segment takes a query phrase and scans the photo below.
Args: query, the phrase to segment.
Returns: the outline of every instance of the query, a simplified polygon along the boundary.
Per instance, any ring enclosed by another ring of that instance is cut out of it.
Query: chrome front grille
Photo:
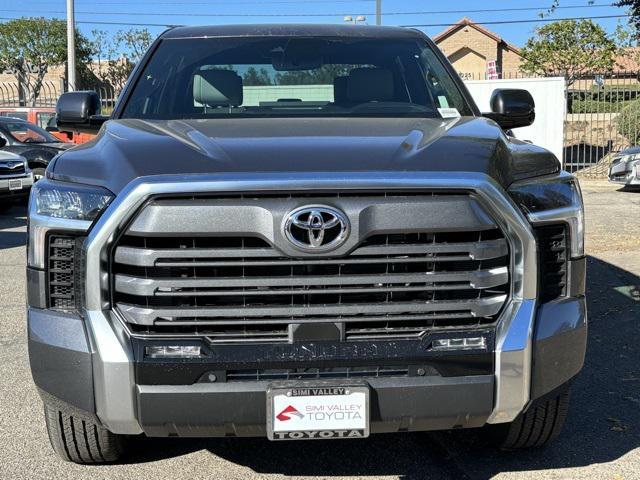
[[[0,176],[7,176],[11,177],[13,176],[24,175],[26,172],[24,161],[0,161]]]
[[[353,224],[361,222],[372,203],[407,204],[417,212],[442,205],[447,196],[397,194],[359,198],[326,197],[310,200],[295,197],[209,200],[204,201],[160,200],[145,208],[150,214],[141,214],[120,239],[113,253],[113,300],[133,334],[156,336],[203,336],[215,343],[289,342],[293,325],[316,323],[339,323],[344,340],[416,337],[431,329],[483,327],[494,323],[510,293],[509,247],[500,230],[468,195],[456,195],[449,197],[460,213],[471,217],[463,221],[441,218],[429,230],[417,219],[399,215],[394,225],[383,226],[381,234],[375,222],[358,230],[352,244],[345,247],[345,251],[320,256],[287,250],[277,234],[280,218],[273,212],[273,237],[268,240],[269,222],[249,223],[257,231],[248,233],[241,217],[237,218],[238,227],[226,225],[224,231],[216,232],[204,219],[218,207],[229,207],[232,216],[234,203],[239,204],[237,212],[255,218],[247,208],[246,203],[271,212],[284,211],[311,201],[329,202],[348,213]],[[186,225],[176,213],[189,204],[200,221]],[[243,235],[234,234],[233,229],[245,231]],[[456,231],[447,231],[444,227],[452,225]]]

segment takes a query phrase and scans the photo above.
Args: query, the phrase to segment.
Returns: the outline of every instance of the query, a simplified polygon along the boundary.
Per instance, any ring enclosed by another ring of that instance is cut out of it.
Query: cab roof
[[[293,37],[297,36],[304,37],[340,37],[363,38],[427,38],[420,30],[398,27],[339,24],[247,24],[241,25],[196,26],[176,27],[168,30],[160,37],[167,39],[222,37]]]

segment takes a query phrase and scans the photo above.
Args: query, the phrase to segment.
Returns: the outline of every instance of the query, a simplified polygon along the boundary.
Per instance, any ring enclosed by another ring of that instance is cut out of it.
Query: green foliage
[[[21,86],[27,105],[35,105],[44,79],[50,67],[66,63],[67,57],[66,32],[66,23],[60,20],[40,18],[23,18],[0,23],[0,70],[12,72]],[[92,51],[90,42],[78,32],[76,32],[76,55],[78,72],[80,78],[87,75],[87,64],[90,60]]]
[[[634,84],[622,85],[613,84],[601,86],[595,84],[588,90],[571,90],[568,92],[569,102],[569,113],[604,113],[619,112],[629,104],[640,98],[640,84]]]
[[[606,32],[601,27],[590,20],[563,20],[545,25],[537,29],[534,36],[528,40],[522,51],[523,61],[521,68],[524,72],[539,75],[547,75],[551,74],[564,76],[570,86],[578,78],[586,73],[595,71],[602,72],[612,69],[614,65],[617,52],[616,43],[608,37]]]
[[[268,71],[264,68],[260,68],[258,71],[255,67],[249,67],[243,76],[243,84],[246,86],[267,86],[273,83]]]
[[[101,30],[91,31],[94,38],[92,43],[94,55],[97,59],[96,75],[101,81],[110,85],[118,91],[122,89],[133,69],[153,42],[153,38],[147,28],[120,30],[113,37],[109,37],[108,32]]]
[[[631,18],[630,23],[635,26],[636,30],[640,30],[640,0],[619,0],[615,5],[622,7],[629,7],[629,13],[631,14]]]
[[[640,141],[640,99],[632,102],[624,108],[622,110],[616,119],[616,128],[619,134],[627,138],[632,145],[637,145]]]
[[[280,85],[331,85],[336,77],[348,75],[352,69],[361,65],[333,64],[328,64],[313,70],[289,71],[276,74],[276,83]]]
[[[583,100],[575,99],[571,103],[571,113],[612,113],[619,112],[628,105],[635,101],[619,101],[615,102],[607,101],[600,101],[592,99]]]

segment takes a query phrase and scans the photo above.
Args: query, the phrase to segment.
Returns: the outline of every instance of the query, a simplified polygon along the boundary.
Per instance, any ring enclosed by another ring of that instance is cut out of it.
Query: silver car
[[[632,147],[618,153],[613,159],[610,167],[608,176],[610,182],[630,187],[635,187],[640,188],[640,147]]]
[[[27,195],[33,183],[33,172],[29,169],[27,161],[24,157],[10,152],[0,151],[0,204],[6,202],[9,197],[18,197]]]

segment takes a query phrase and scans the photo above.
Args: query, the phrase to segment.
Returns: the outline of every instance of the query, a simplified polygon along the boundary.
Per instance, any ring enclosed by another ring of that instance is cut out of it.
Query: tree
[[[268,71],[264,67],[259,70],[252,66],[253,67],[249,67],[243,76],[243,84],[246,86],[263,86],[272,85],[272,81]]]
[[[149,31],[145,28],[135,29],[121,30],[116,33],[114,40],[118,45],[122,45],[125,50],[125,54],[132,64],[134,66],[140,61],[153,42],[153,37]]]
[[[521,69],[525,72],[538,75],[563,75],[570,86],[582,75],[591,72],[601,72],[609,70],[614,66],[617,52],[616,44],[601,27],[590,20],[563,20],[545,25],[536,29],[534,37],[530,38],[521,52],[523,59]]]
[[[622,7],[629,7],[629,12],[631,16],[630,23],[634,26],[636,31],[640,33],[640,0],[621,0],[615,5]]]
[[[336,77],[348,75],[351,69],[357,67],[357,65],[326,64],[314,70],[285,71],[285,72],[276,74],[276,80],[279,85],[321,85],[332,84]]]
[[[138,63],[153,41],[153,37],[146,28],[138,29],[120,30],[113,37],[109,37],[108,33],[102,30],[93,30],[92,34],[94,38],[93,45],[93,52],[96,59],[95,75],[104,83],[111,85],[117,91],[122,89],[134,67]]]
[[[630,16],[630,24],[633,25],[636,32],[640,32],[640,0],[618,0],[614,5],[620,7],[628,7]],[[553,0],[551,6],[546,11],[539,14],[542,18],[551,14],[554,13],[561,3],[561,0]],[[589,0],[586,4],[591,5],[595,4],[594,0]]]
[[[40,18],[21,18],[0,24],[0,70],[10,72],[15,76],[18,83],[21,95],[21,101],[28,105],[35,105],[41,90],[46,75],[52,66],[63,64],[67,61],[66,28],[66,22],[59,20]],[[76,31],[76,57],[80,79],[86,71],[86,66],[90,60],[91,52],[91,46],[87,39]]]

